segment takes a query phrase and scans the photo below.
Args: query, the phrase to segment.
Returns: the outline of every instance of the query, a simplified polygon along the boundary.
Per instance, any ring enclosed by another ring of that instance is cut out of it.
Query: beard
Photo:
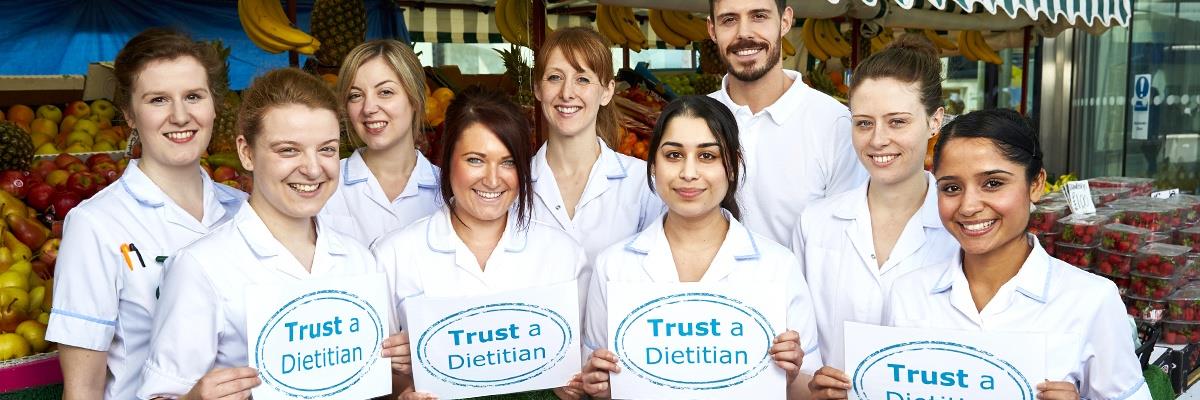
[[[746,82],[756,81],[764,76],[771,70],[781,62],[781,47],[782,37],[773,45],[767,44],[769,51],[766,63],[756,68],[752,66],[739,70],[731,60],[735,55],[736,52],[747,48],[753,48],[761,46],[761,43],[757,43],[749,40],[740,40],[731,44],[723,54],[726,57],[722,57],[728,72],[735,78],[741,81]]]

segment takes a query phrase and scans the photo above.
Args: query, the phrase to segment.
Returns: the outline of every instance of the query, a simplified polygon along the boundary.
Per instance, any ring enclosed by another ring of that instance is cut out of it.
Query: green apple
[[[74,124],[73,131],[75,132],[84,131],[88,136],[93,136],[98,133],[100,129],[98,124],[90,119],[80,119]]]
[[[0,335],[0,361],[4,361],[17,358],[22,358],[31,354],[31,349],[29,345],[23,337],[15,333],[5,333]]]
[[[105,99],[97,99],[92,102],[90,106],[92,113],[105,120],[111,121],[115,117],[116,109],[112,103]]]
[[[74,116],[78,118],[83,118],[91,114],[91,110],[90,106],[86,103],[78,100],[73,102],[68,105],[65,111],[67,115]]]
[[[63,118],[63,114],[61,110],[56,106],[52,105],[43,105],[38,108],[36,112],[37,117],[40,118],[52,121],[57,125],[61,122]]]

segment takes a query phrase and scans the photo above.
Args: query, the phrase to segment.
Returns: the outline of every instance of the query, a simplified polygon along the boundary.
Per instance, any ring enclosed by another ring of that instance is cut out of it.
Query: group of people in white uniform
[[[409,399],[437,397],[414,389],[405,307],[412,296],[473,296],[578,281],[585,359],[576,378],[540,395],[569,399],[610,397],[609,377],[622,372],[607,344],[607,282],[782,282],[786,288],[786,328],[769,349],[775,365],[787,373],[789,399],[842,399],[851,387],[844,364],[843,322],[974,331],[1055,333],[1038,399],[1149,399],[1115,285],[1050,257],[1026,231],[1030,204],[1044,192],[1045,178],[1037,135],[1024,117],[1008,111],[977,111],[943,126],[941,65],[931,44],[910,34],[863,61],[852,74],[849,109],[801,82],[799,73],[781,68],[781,38],[793,25],[792,10],[781,0],[712,0],[708,28],[729,70],[719,91],[707,96],[685,96],[665,106],[653,133],[646,162],[610,149],[619,130],[612,100],[616,89],[609,43],[589,28],[562,28],[549,36],[535,57],[535,90],[549,138],[535,153],[526,115],[504,95],[477,87],[460,92],[448,108],[439,168],[415,148],[422,134],[425,82],[419,61],[407,45],[393,40],[369,41],[345,56],[336,92],[312,75],[291,68],[267,71],[242,93],[236,152],[255,180],[251,196],[213,182],[198,164],[211,135],[220,94],[210,86],[225,68],[208,47],[172,30],[149,29],[130,40],[116,58],[117,104],[142,143],[143,156],[131,162],[121,179],[78,207],[67,216],[47,338],[59,344],[66,399],[246,398],[260,382],[246,355],[245,291],[248,286],[379,272],[386,275],[397,321],[381,352],[394,369],[394,396]],[[339,161],[339,127],[343,122],[363,146]],[[923,169],[928,139],[938,134],[932,174]],[[136,258],[126,258],[120,249],[136,247]]]

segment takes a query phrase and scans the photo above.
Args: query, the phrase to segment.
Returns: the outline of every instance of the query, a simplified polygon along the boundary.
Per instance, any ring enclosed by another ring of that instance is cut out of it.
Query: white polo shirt
[[[416,163],[404,190],[394,199],[388,199],[379,181],[370,170],[362,158],[362,148],[341,161],[342,178],[340,186],[321,211],[322,220],[334,229],[357,240],[365,246],[369,246],[377,238],[387,233],[401,228],[437,210],[441,206],[440,169],[428,161],[423,154],[414,149],[416,156]]]
[[[380,272],[369,250],[355,240],[339,233],[318,221],[316,246],[310,272],[278,241],[253,209],[248,204],[240,209],[232,220],[214,229],[212,233],[179,251],[168,265],[163,284],[160,311],[155,316],[150,354],[142,371],[144,378],[137,395],[143,399],[158,397],[176,398],[187,393],[204,374],[213,369],[248,366],[245,289],[251,285],[307,280]]]
[[[800,334],[800,344],[804,352],[801,370],[809,376],[822,365],[822,356],[820,352],[810,293],[796,258],[787,248],[753,232],[727,213],[729,227],[726,236],[708,269],[699,281],[707,283],[720,282],[756,283],[785,282],[787,304],[786,327]],[[645,230],[606,249],[597,258],[588,293],[583,332],[583,344],[588,355],[597,349],[608,347],[607,283],[612,282],[646,282],[679,283],[678,273],[660,216]]]
[[[919,269],[899,279],[895,284],[884,320],[886,325],[972,331],[1046,333],[1046,377],[1031,377],[1035,380],[1065,381],[1077,384],[1081,399],[1151,399],[1139,362],[1135,355],[1132,328],[1116,287],[1111,281],[1081,270],[1048,255],[1033,235],[1027,235],[1033,249],[1015,276],[1002,286],[982,311],[976,309],[958,254],[942,266]]]
[[[203,220],[199,221],[180,207],[139,169],[139,160],[131,160],[123,174],[118,180],[71,210],[66,219],[55,272],[53,306],[46,335],[48,341],[107,353],[108,369],[104,399],[130,399],[141,381],[141,367],[146,359],[151,338],[152,317],[158,303],[158,289],[162,280],[163,264],[158,258],[172,255],[180,248],[208,233],[212,227],[235,213],[244,202],[245,193],[214,182],[197,165],[196,170],[203,178]],[[132,244],[137,251],[128,253],[128,263],[121,247]]]
[[[904,226],[887,260],[880,266],[876,260],[871,216],[867,201],[867,185],[824,199],[810,206],[804,211],[792,242],[792,247],[798,257],[813,296],[822,354],[826,365],[844,370],[844,321],[881,325],[884,302],[889,298],[894,282],[900,277],[919,268],[943,264],[960,251],[958,243],[945,229],[938,214],[937,187],[932,175],[926,172],[928,188],[922,205]]]
[[[556,180],[546,158],[547,146],[543,145],[533,158],[531,173],[535,198],[533,210],[534,219],[556,226],[565,231],[578,241],[586,250],[589,260],[594,260],[598,253],[609,246],[640,231],[665,210],[663,203],[647,183],[646,162],[611,150],[602,140],[598,139],[601,152],[591,170],[583,193],[575,207],[573,218],[569,217]]]
[[[748,106],[736,104],[727,92],[728,74],[724,79],[720,90],[709,95],[729,107],[738,122],[740,140],[745,162],[745,172],[737,196],[743,222],[752,230],[762,234],[781,244],[789,244],[803,209],[815,200],[849,190],[865,182],[867,175],[857,159],[852,144],[850,114],[846,106],[826,95],[805,85],[798,72],[784,69],[784,73],[794,81],[788,90],[773,104],[754,114]]]
[[[525,229],[517,228],[516,212],[509,212],[505,231],[482,269],[474,255],[453,229],[449,207],[443,207],[434,213],[404,228],[381,237],[372,248],[379,263],[388,275],[400,327],[407,327],[406,299],[417,296],[456,297],[476,296],[585,279],[585,252],[569,235],[555,227],[536,221],[530,221]]]

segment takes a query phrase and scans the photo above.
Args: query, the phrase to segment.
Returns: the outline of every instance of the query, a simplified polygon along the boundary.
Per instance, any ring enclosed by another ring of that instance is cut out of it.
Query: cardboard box
[[[102,98],[105,99],[113,99],[117,82],[114,71],[113,62],[94,62],[89,65],[82,96],[82,100],[89,101]]]
[[[23,104],[34,108],[46,104],[62,106],[74,101],[81,100],[89,101],[101,98],[111,99],[115,91],[116,81],[111,62],[98,62],[89,64],[87,75],[38,75],[0,76],[0,107],[5,108],[17,104]]]

